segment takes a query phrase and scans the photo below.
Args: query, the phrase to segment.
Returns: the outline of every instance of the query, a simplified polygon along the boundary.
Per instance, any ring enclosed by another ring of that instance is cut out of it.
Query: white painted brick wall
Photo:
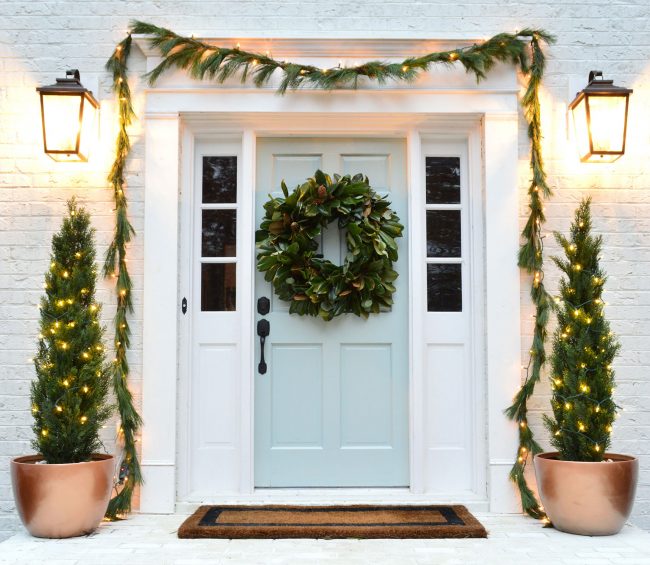
[[[593,196],[596,231],[605,235],[604,264],[611,277],[608,285],[609,317],[624,346],[617,364],[618,400],[625,409],[614,430],[614,449],[640,456],[642,471],[633,521],[650,529],[650,40],[650,5],[647,0],[523,0],[469,0],[461,2],[394,0],[338,1],[210,1],[159,0],[13,1],[0,2],[0,539],[16,527],[8,469],[11,457],[28,451],[31,434],[28,393],[33,371],[28,359],[33,354],[37,329],[37,305],[48,260],[51,235],[58,228],[66,199],[75,193],[93,214],[100,257],[113,231],[111,195],[104,180],[110,162],[113,108],[103,64],[133,17],[173,28],[180,33],[206,32],[211,35],[327,37],[364,35],[443,38],[457,35],[483,37],[528,26],[541,26],[559,36],[550,53],[543,100],[545,149],[551,184],[557,188],[554,199],[547,207],[550,229],[567,229],[574,206],[585,193]],[[618,83],[633,87],[628,154],[615,165],[579,165],[566,138],[566,105],[570,98],[569,85],[582,85],[590,69],[601,69]],[[42,154],[36,86],[51,83],[68,68],[80,68],[85,84],[99,84],[104,145],[88,165],[56,165]],[[131,247],[129,264],[135,283],[134,339],[131,353],[132,381],[138,400],[140,372],[143,196],[141,171],[143,150],[136,123],[133,158],[129,166],[130,217],[139,235]],[[522,352],[527,352],[531,310],[527,296],[528,280],[522,277]],[[522,120],[520,175],[522,191],[528,182],[527,145]],[[548,404],[548,388],[544,383],[532,405],[534,423]],[[100,284],[99,296],[105,303],[105,320],[110,322],[114,306],[109,285]],[[136,53],[132,65],[135,73],[142,71],[144,59]],[[554,289],[558,274],[549,267],[548,284]],[[546,239],[549,252],[556,249],[550,237]],[[525,199],[522,192],[521,213],[525,214]]]

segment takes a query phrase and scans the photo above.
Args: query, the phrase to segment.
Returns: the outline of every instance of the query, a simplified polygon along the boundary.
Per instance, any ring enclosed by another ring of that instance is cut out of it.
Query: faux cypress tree
[[[68,216],[64,220],[60,231],[52,237],[51,267],[45,276],[45,293],[40,302],[41,322],[37,356],[35,360],[36,378],[31,387],[31,396],[35,438],[32,445],[50,464],[88,461],[102,446],[98,432],[111,413],[107,400],[109,379],[102,340],[103,329],[99,322],[100,306],[95,301],[96,270],[95,265],[94,231],[90,224],[90,217],[83,208],[78,208],[74,198],[68,202]]]
[[[554,262],[564,274],[560,283],[561,297],[559,301],[558,326],[553,339],[551,386],[553,391],[551,403],[554,418],[545,417],[545,423],[551,434],[551,443],[558,451],[560,460],[579,461],[601,461],[610,443],[610,438],[617,407],[612,398],[614,387],[614,375],[612,363],[620,347],[605,318],[602,292],[606,277],[599,264],[602,238],[591,235],[590,199],[584,199],[576,211],[574,221],[571,226],[569,239],[558,233],[553,234],[564,250],[565,258],[553,257]]]

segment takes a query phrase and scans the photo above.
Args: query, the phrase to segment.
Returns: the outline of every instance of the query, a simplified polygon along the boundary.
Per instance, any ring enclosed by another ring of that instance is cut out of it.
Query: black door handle
[[[265,361],[264,354],[265,341],[270,332],[270,324],[267,319],[262,319],[257,322],[257,334],[260,338],[261,358],[258,367],[258,372],[262,375],[266,373],[267,369],[267,365]]]

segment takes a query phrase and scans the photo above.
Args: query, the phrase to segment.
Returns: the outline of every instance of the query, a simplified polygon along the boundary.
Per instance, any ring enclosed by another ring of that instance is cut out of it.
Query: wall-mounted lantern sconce
[[[613,85],[613,80],[602,80],[602,71],[590,71],[589,76],[589,83],[583,90],[579,92],[569,106],[573,117],[577,146],[581,162],[592,162],[610,163],[621,157],[625,151],[629,97],[633,90]]]
[[[57,161],[87,161],[91,145],[96,136],[97,116],[99,105],[90,91],[83,87],[80,81],[80,75],[78,70],[68,70],[65,78],[57,78],[55,84],[37,88],[40,94],[44,152]]]

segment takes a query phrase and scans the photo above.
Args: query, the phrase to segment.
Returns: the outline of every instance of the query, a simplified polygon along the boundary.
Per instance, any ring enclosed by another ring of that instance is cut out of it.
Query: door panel
[[[262,274],[256,272],[256,298],[267,295],[271,300],[271,311],[265,317],[270,323],[270,334],[266,340],[267,373],[255,375],[255,485],[269,487],[324,487],[407,486],[409,481],[408,456],[408,226],[399,242],[399,261],[394,266],[400,275],[396,282],[395,302],[392,310],[363,320],[349,313],[327,323],[319,319],[288,314],[288,304],[277,299]],[[366,174],[376,192],[388,195],[403,224],[407,219],[407,197],[404,141],[393,139],[269,139],[258,139],[256,174],[256,225],[260,224],[267,195],[281,196],[280,183],[283,178],[291,191],[319,168],[329,174]],[[333,223],[324,233],[318,245],[325,257],[339,265],[345,254],[345,242]],[[258,342],[256,350],[256,367],[260,352]]]

